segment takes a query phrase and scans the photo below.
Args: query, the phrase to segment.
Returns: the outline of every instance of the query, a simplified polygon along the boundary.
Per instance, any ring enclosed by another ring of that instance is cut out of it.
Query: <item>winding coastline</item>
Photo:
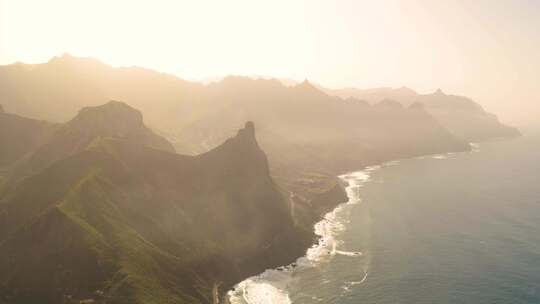
[[[314,225],[314,232],[318,239],[316,243],[306,250],[306,254],[298,259],[293,263],[273,269],[268,269],[262,273],[248,278],[234,286],[232,290],[228,291],[225,298],[225,303],[236,304],[256,304],[269,303],[288,304],[292,302],[286,290],[289,284],[293,282],[295,273],[303,269],[314,268],[320,263],[335,255],[340,255],[352,257],[361,257],[365,254],[361,251],[343,251],[338,249],[340,243],[335,237],[345,228],[342,222],[336,220],[337,216],[346,208],[361,203],[358,191],[370,178],[371,173],[383,167],[395,165],[406,159],[422,159],[426,158],[443,159],[458,153],[472,153],[479,152],[479,143],[470,143],[470,149],[466,151],[439,153],[387,161],[382,163],[368,166],[361,170],[355,171],[338,176],[346,185],[345,190],[348,198],[346,202],[337,204],[335,208],[322,216],[321,220]],[[341,286],[346,292],[354,285],[361,284],[367,280],[369,273],[367,264],[363,270],[365,274],[357,281],[352,281],[346,286]],[[322,300],[313,298],[313,300]]]
[[[284,290],[293,279],[294,272],[300,269],[305,268],[315,267],[329,257],[336,255],[341,255],[353,257],[360,257],[364,254],[360,251],[343,251],[338,249],[339,243],[335,238],[340,231],[343,231],[344,227],[342,223],[335,219],[343,209],[348,206],[359,204],[358,190],[369,178],[371,172],[381,167],[380,165],[374,165],[361,170],[339,176],[339,178],[347,184],[345,190],[349,199],[347,202],[340,204],[331,211],[325,214],[320,221],[314,225],[314,231],[318,238],[317,243],[307,249],[305,255],[299,258],[292,264],[274,269],[269,269],[258,275],[250,277],[236,285],[234,289],[227,293],[228,302],[232,304],[249,303],[253,304],[258,303],[291,303],[289,296]],[[367,269],[363,278],[358,283],[364,282],[368,274]]]

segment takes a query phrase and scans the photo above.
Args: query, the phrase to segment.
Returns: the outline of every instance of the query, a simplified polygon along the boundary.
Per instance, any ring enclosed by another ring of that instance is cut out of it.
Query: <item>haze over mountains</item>
[[[9,303],[75,303],[80,300],[91,299],[105,303],[214,303],[224,292],[243,279],[269,268],[291,263],[314,242],[313,224],[324,214],[347,198],[335,175],[385,161],[416,156],[470,150],[469,142],[520,134],[517,130],[499,123],[495,117],[467,98],[441,93],[420,96],[411,90],[326,91],[306,81],[294,86],[285,86],[279,81],[232,76],[206,86],[142,68],[113,68],[95,60],[65,55],[37,65],[16,64],[0,67],[0,169],[0,300]]]
[[[352,88],[336,90],[323,89],[329,94],[336,95],[344,98],[348,98],[352,97],[363,100],[371,104],[376,103],[382,100],[395,100],[405,105],[409,105],[415,103],[422,103],[428,112],[432,115],[446,128],[459,137],[471,142],[488,139],[496,137],[515,136],[520,132],[515,128],[507,126],[501,123],[495,115],[488,113],[478,104],[466,97],[446,94],[440,89],[431,94],[419,94],[407,87],[397,88],[377,88],[364,90]]]
[[[340,158],[348,159],[343,152],[347,149],[356,161],[363,160],[355,166],[394,158],[446,151],[450,145],[459,151],[466,145],[455,141],[476,141],[499,136],[517,135],[518,131],[500,124],[494,116],[483,111],[481,107],[466,98],[440,93],[429,95],[419,95],[408,89],[388,90],[349,90],[325,92],[307,82],[289,88],[276,80],[256,80],[244,77],[229,77],[207,86],[168,75],[140,68],[113,68],[94,59],[73,57],[68,54],[51,59],[48,63],[34,65],[16,64],[0,67],[0,83],[4,107],[10,112],[34,118],[58,122],[68,121],[81,107],[102,104],[110,100],[121,100],[142,111],[148,124],[157,131],[171,140],[179,153],[196,154],[216,146],[229,137],[249,119],[257,123],[261,144],[272,160],[290,157],[271,150],[274,143],[291,145],[290,150],[320,149],[316,154],[329,161],[336,162],[333,153],[340,153]],[[407,107],[420,101],[428,112],[413,106],[418,111],[408,111]],[[352,141],[343,140],[343,136],[355,136],[354,147],[347,147]],[[352,165],[344,162],[340,170],[350,170]],[[378,106],[366,106],[362,99],[372,104],[385,101]],[[387,100],[403,103],[405,109]],[[332,95],[355,98],[343,100]],[[425,140],[425,136],[431,132],[432,140]],[[323,144],[331,138],[333,145]],[[330,146],[334,151],[323,151]],[[450,139],[448,132],[456,138]],[[272,166],[280,163],[271,161]],[[436,117],[436,123],[429,115]]]
[[[142,110],[151,126],[159,127],[162,131],[181,130],[184,126],[195,122],[208,111],[217,111],[231,102],[217,93],[235,89],[237,94],[229,94],[228,99],[240,96],[245,99],[252,99],[253,92],[261,87],[262,83],[275,94],[283,94],[285,88],[280,86],[277,81],[268,80],[250,81],[247,77],[243,83],[238,77],[234,82],[226,78],[216,83],[207,86],[194,82],[186,81],[174,76],[136,67],[126,68],[113,68],[94,59],[73,57],[67,53],[44,64],[28,64],[18,63],[0,67],[0,83],[4,107],[10,112],[34,118],[57,122],[64,122],[73,117],[83,106],[102,104],[110,100],[124,101]],[[505,129],[492,115],[485,113],[479,105],[464,97],[444,94],[440,91],[433,94],[421,95],[408,88],[391,89],[387,88],[359,90],[354,88],[333,90],[316,86],[321,91],[344,98],[353,97],[372,104],[388,99],[397,101],[407,106],[417,102],[423,102],[429,112],[439,117],[447,116],[445,126],[455,126],[467,120],[481,119],[482,123],[468,126],[471,130],[456,132],[459,136],[466,132],[467,140],[478,140],[493,136]],[[482,132],[475,132],[474,128],[492,129],[489,135]],[[207,103],[211,104],[214,109],[206,109]],[[178,116],[183,116],[182,122],[178,122]],[[246,106],[242,102],[234,106]],[[505,130],[509,135],[513,131]]]
[[[9,303],[57,303],[91,299],[105,300],[109,303],[198,303],[212,303],[213,293],[229,288],[235,283],[270,266],[275,267],[292,262],[312,240],[312,232],[306,227],[295,226],[289,211],[289,204],[270,177],[266,157],[256,142],[254,125],[250,122],[232,138],[213,150],[195,157],[175,154],[165,145],[166,141],[150,131],[125,133],[124,126],[145,131],[139,112],[124,104],[112,102],[96,108],[85,108],[72,120],[58,129],[25,163],[35,164],[37,158],[50,163],[28,177],[6,185],[0,200],[0,291],[2,301]]]

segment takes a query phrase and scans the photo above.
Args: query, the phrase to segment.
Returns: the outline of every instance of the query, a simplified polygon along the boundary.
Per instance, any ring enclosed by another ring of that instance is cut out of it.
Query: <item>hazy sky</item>
[[[91,56],[113,65],[138,65],[171,73],[187,79],[201,79],[229,74],[262,75],[298,79],[306,78],[333,88],[352,86],[363,88],[382,86],[408,86],[424,93],[440,88],[447,92],[470,96],[507,121],[537,120],[540,113],[540,90],[538,78],[540,71],[540,0],[448,0],[444,1],[380,0],[303,1],[285,0],[258,1],[252,0],[141,1],[63,0],[0,0],[0,65],[15,62],[43,62],[54,56],[67,52],[77,56]]]

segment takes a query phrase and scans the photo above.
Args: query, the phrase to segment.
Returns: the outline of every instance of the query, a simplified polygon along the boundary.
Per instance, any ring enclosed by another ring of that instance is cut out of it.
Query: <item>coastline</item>
[[[222,294],[222,300],[218,303],[235,304],[248,303],[252,304],[261,303],[260,299],[264,298],[267,302],[269,297],[273,297],[270,303],[292,303],[288,295],[284,290],[291,275],[300,267],[314,267],[326,256],[332,256],[338,254],[352,256],[363,256],[362,251],[350,252],[337,250],[337,244],[333,237],[335,233],[344,228],[339,223],[335,223],[334,219],[344,206],[360,204],[361,200],[352,193],[370,179],[370,173],[382,167],[394,165],[403,160],[412,159],[422,159],[427,158],[444,159],[451,155],[459,153],[472,153],[479,152],[479,143],[468,143],[468,149],[461,151],[453,151],[413,156],[379,162],[365,166],[361,169],[336,176],[343,183],[337,183],[347,196],[347,201],[341,202],[337,199],[331,203],[326,202],[327,206],[332,205],[331,210],[319,214],[319,220],[313,224],[313,234],[317,237],[306,250],[303,256],[297,257],[295,261],[290,264],[268,269],[254,276],[250,276],[233,286],[233,288]],[[369,271],[365,270],[364,277],[353,284],[361,284],[367,279]],[[257,287],[249,292],[249,285]],[[263,295],[257,297],[257,293]],[[256,296],[249,295],[250,292]]]

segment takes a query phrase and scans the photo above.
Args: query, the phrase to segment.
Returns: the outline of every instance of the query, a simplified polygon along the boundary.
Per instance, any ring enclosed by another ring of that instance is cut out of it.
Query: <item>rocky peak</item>
[[[0,103],[0,113],[5,113],[5,112],[2,105]]]
[[[236,136],[228,139],[221,145],[197,157],[205,163],[215,167],[229,167],[234,169],[241,176],[251,176],[254,178],[269,178],[268,162],[265,153],[260,148],[256,140],[254,123],[248,120],[243,128],[239,130]]]
[[[445,94],[439,87],[434,93],[434,95],[445,95]]]
[[[80,110],[77,116],[63,126],[55,135],[55,140],[70,145],[75,142],[76,147],[83,147],[87,145],[97,138],[114,138],[126,140],[157,149],[174,152],[172,145],[164,138],[156,134],[144,125],[141,112],[122,102],[115,101],[111,101],[103,105],[91,107],[86,107]],[[77,140],[72,139],[77,136]]]
[[[245,123],[244,128],[239,130],[238,135],[241,136],[247,136],[253,138],[255,137],[255,130],[254,123],[250,121],[249,121]]]
[[[174,153],[174,148],[166,139],[154,133],[143,124],[142,114],[137,110],[121,102],[113,101],[100,106],[83,108],[75,118],[60,127],[49,137],[45,143],[29,155],[27,159],[14,169],[14,182],[23,177],[38,172],[55,162],[85,150],[95,147],[105,139],[115,139],[122,143],[128,143]]]
[[[310,82],[306,79],[303,82],[294,87],[295,90],[299,91],[299,93],[308,95],[310,97],[316,97],[327,96],[327,94],[325,93],[319,88],[315,85]]]
[[[259,149],[259,148],[255,135],[255,127],[253,122],[249,121],[245,123],[244,128],[240,129],[234,139],[236,143],[247,147]]]
[[[314,90],[312,89],[316,90],[317,88],[312,84],[307,80],[309,79],[305,79],[304,81],[300,83],[297,87],[300,88]]]
[[[121,135],[131,133],[142,128],[144,128],[143,119],[141,112],[122,102],[115,101],[111,101],[103,105],[94,107],[86,107],[80,110],[77,116],[67,124],[79,130],[83,130],[104,132],[108,135]]]

